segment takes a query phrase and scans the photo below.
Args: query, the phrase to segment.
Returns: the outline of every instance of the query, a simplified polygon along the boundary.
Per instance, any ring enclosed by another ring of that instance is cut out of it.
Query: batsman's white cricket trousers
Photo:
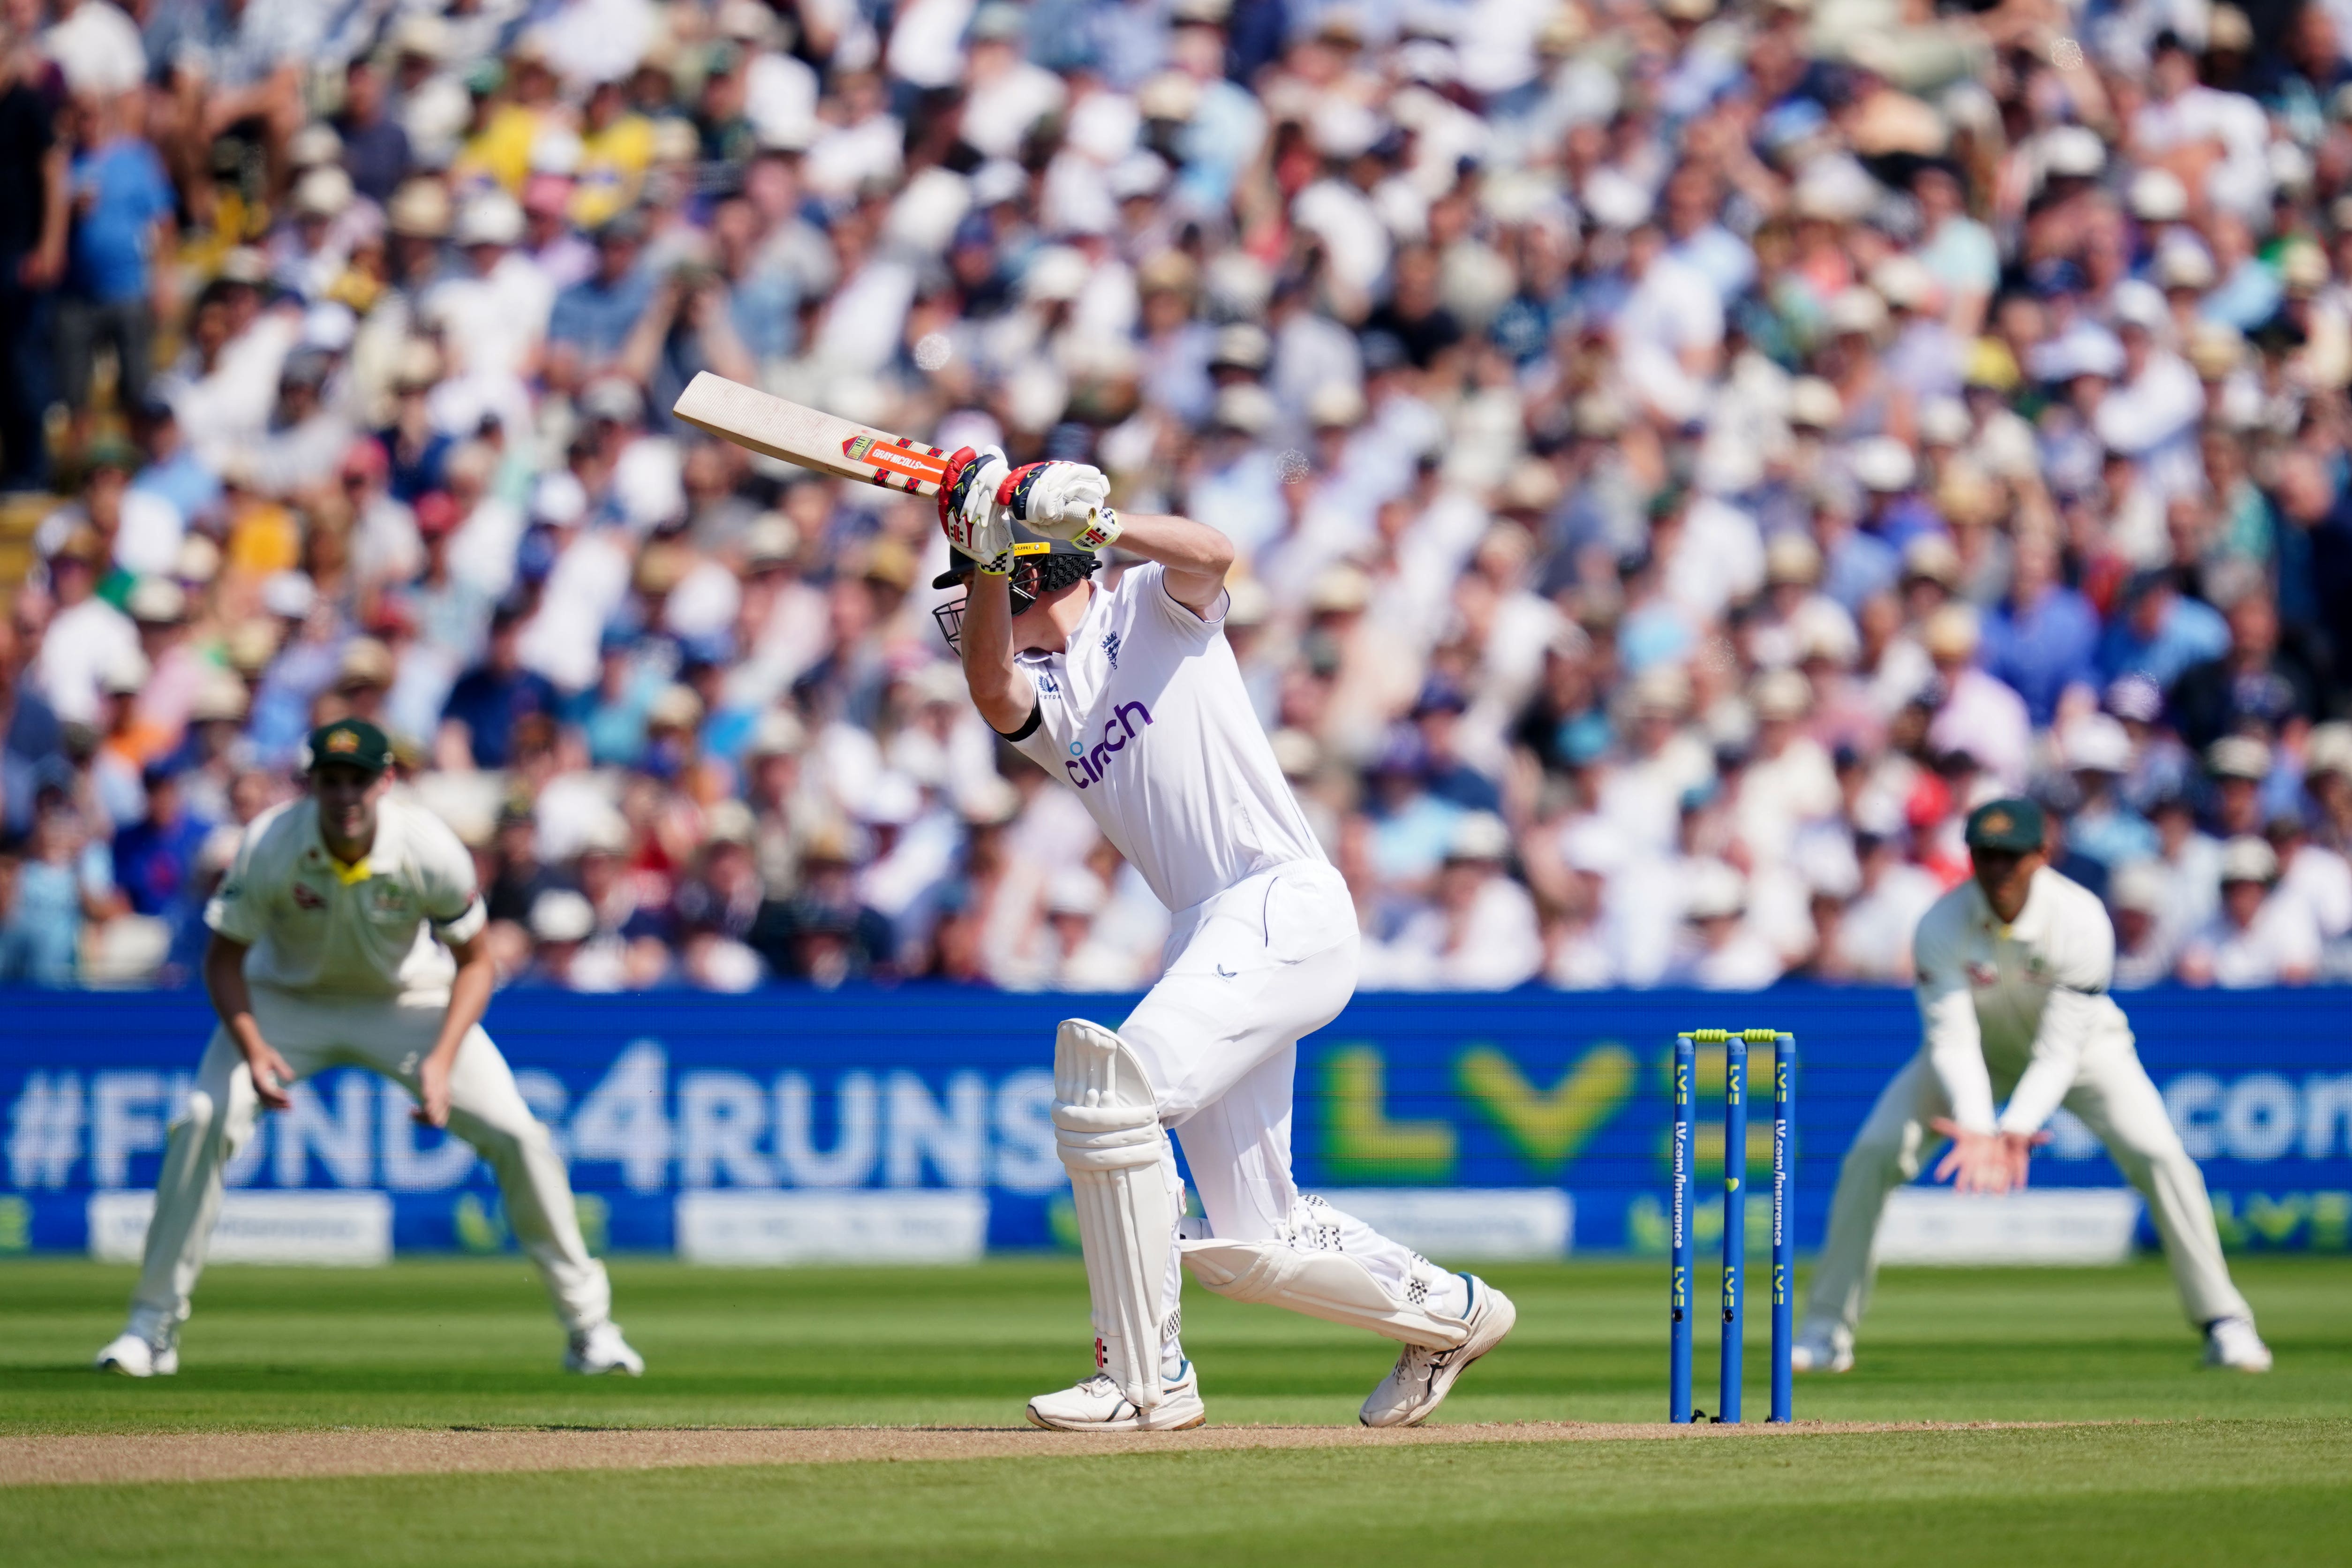
[[[611,1295],[605,1269],[583,1246],[566,1172],[545,1129],[531,1114],[503,1057],[478,1025],[462,1043],[450,1074],[448,1131],[473,1145],[493,1167],[516,1240],[541,1270],[559,1317],[569,1331],[592,1327],[608,1316]],[[170,1130],[132,1313],[168,1326],[184,1321],[222,1200],[224,1166],[252,1133],[259,1104],[248,1068],[225,1027],[215,1028],[184,1113]],[[253,1014],[265,1040],[283,1057],[299,1079],[336,1066],[362,1066],[417,1092],[419,1068],[437,1037],[446,1009],[446,994],[385,998],[299,995],[256,984],[251,988]]]
[[[2063,1105],[2092,1131],[2148,1205],[2186,1313],[2200,1327],[2218,1318],[2252,1315],[2230,1278],[2204,1180],[2169,1120],[2163,1100],[2127,1041],[2107,1039],[2088,1046]],[[1850,1334],[1863,1315],[1875,1272],[1875,1237],[1886,1196],[1895,1186],[1917,1177],[1927,1151],[1941,1142],[1927,1123],[1950,1114],[1938,1079],[1923,1050],[1888,1082],[1844,1159],[1808,1300],[1808,1324],[1843,1326]],[[2015,1086],[1994,1075],[1995,1100],[2005,1099]]]
[[[1402,1298],[1415,1254],[1318,1200],[1305,1216],[1291,1170],[1291,1135],[1297,1041],[1336,1017],[1353,993],[1360,942],[1351,897],[1339,871],[1321,861],[1298,861],[1259,872],[1173,917],[1163,976],[1118,1029],[1150,1076],[1161,1121],[1180,1141],[1210,1230],[1215,1237],[1245,1241],[1288,1240],[1301,1220],[1338,1236],[1339,1250],[1360,1258],[1382,1285]],[[1181,1270],[1171,1245],[1163,1321],[1173,1320],[1180,1292]],[[1161,1167],[1171,1191],[1181,1190],[1172,1154]]]

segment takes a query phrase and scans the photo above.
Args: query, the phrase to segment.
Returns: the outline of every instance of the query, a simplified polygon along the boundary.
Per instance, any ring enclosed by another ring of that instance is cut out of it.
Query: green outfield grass
[[[2055,1562],[2305,1562],[2352,1522],[2352,1260],[2258,1258],[2237,1265],[2280,1363],[2265,1379],[2201,1373],[2160,1265],[2085,1271],[1891,1271],[1882,1282],[1855,1373],[1799,1384],[1799,1415],[1826,1419],[2105,1421],[2126,1424],[2059,1430],[1855,1435],[1738,1446],[1626,1443],[922,1463],[0,1489],[8,1562],[752,1562],[827,1555],[861,1561],[1426,1562],[1696,1562],[1723,1557],[1813,1563],[1903,1552]],[[618,1316],[652,1365],[643,1382],[565,1380],[537,1281],[519,1261],[414,1263],[353,1274],[222,1268],[205,1279],[177,1379],[136,1383],[89,1373],[85,1360],[118,1327],[130,1271],[80,1263],[0,1263],[0,1434],[352,1426],[1007,1424],[1028,1396],[1085,1368],[1084,1283],[1074,1260],[1012,1261],[958,1270],[713,1271],[623,1258],[614,1265]],[[1664,1266],[1595,1262],[1488,1271],[1521,1304],[1520,1330],[1448,1403],[1446,1420],[1658,1420],[1664,1408]],[[1191,1292],[1187,1331],[1213,1422],[1347,1423],[1390,1356],[1368,1337]],[[1115,1555],[1073,1499],[1115,1497],[1139,1529]],[[1764,1409],[1761,1311],[1752,1315],[1748,1411]],[[1713,1361],[1703,1331],[1696,1382],[1712,1408]]]

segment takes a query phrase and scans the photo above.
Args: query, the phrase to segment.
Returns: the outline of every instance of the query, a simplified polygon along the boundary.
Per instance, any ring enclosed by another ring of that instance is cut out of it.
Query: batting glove
[[[979,571],[994,575],[1007,575],[1011,570],[1013,540],[1008,512],[997,499],[998,489],[1011,470],[1002,448],[992,447],[976,450],[967,446],[951,454],[937,497],[941,527],[952,548],[974,561]]]
[[[1034,532],[1095,552],[1108,546],[1118,539],[1122,530],[1115,510],[1106,504],[1109,485],[1108,476],[1093,466],[1066,461],[1032,463],[1012,472],[1003,480],[997,493],[1012,518]]]

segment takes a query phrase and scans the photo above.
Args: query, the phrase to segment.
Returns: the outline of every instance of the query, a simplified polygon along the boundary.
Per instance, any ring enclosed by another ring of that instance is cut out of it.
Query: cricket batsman
[[[1512,1302],[1474,1276],[1450,1274],[1293,1184],[1290,1140],[1297,1042],[1341,1011],[1358,975],[1359,935],[1348,887],[1322,853],[1256,721],[1222,626],[1233,545],[1221,532],[1180,516],[1117,516],[1100,469],[1057,460],[1011,470],[1001,453],[963,448],[951,457],[939,507],[957,563],[934,586],[968,585],[964,597],[936,611],[981,715],[1020,751],[1076,790],[1097,823],[1173,914],[1163,977],[1118,1027],[1069,1018],[1056,1030],[1053,1120],[1074,1194],[1096,1334],[1095,1373],[1072,1387],[1032,1399],[1026,1415],[1037,1426],[1070,1431],[1168,1430],[1205,1420],[1196,1372],[1180,1344],[1180,1259],[1212,1291],[1370,1330],[1404,1346],[1393,1370],[1361,1406],[1366,1426],[1412,1426],[1434,1412],[1465,1366],[1500,1343],[1516,1321]],[[1181,1139],[1207,1221],[1183,1221],[1183,1193],[1167,1133]],[[1143,559],[1109,587],[1093,582],[1098,551],[1113,543]]]
[[[223,1197],[223,1167],[252,1132],[257,1106],[286,1110],[293,1085],[325,1067],[355,1063],[398,1082],[416,1098],[415,1121],[463,1137],[493,1166],[513,1232],[541,1272],[570,1340],[563,1365],[572,1373],[642,1374],[643,1362],[611,1320],[608,1276],[583,1244],[565,1168],[519,1091],[506,1061],[479,1025],[493,991],[492,960],[479,938],[487,921],[471,856],[450,829],[425,808],[391,795],[389,740],[377,725],[353,718],[321,726],[310,736],[309,795],[255,819],[205,915],[212,934],[202,969],[218,1019],[184,1114],[170,1129],[138,1286],[125,1331],[98,1354],[97,1366],[141,1378],[177,1372],[177,1340]]]
[[[1797,1371],[1846,1372],[1853,1363],[1853,1337],[1874,1275],[1874,1237],[1887,1193],[1917,1174],[1930,1130],[1951,1142],[1935,1173],[1964,1192],[1999,1194],[2025,1186],[2032,1149],[2048,1138],[2042,1125],[2062,1105],[2088,1125],[2149,1206],[2188,1317],[2204,1331],[2207,1366],[2267,1372],[2273,1361],[2226,1267],[2204,1181],[2168,1119],[2163,1100],[2138,1059],[2126,1017],[2109,993],[2116,940],[2106,911],[2095,895],[2047,866],[2044,812],[2030,799],[2002,799],[1979,806],[1965,825],[1974,875],[1930,907],[1914,938],[1923,1047],[1883,1091],[1844,1159],[1792,1364]]]

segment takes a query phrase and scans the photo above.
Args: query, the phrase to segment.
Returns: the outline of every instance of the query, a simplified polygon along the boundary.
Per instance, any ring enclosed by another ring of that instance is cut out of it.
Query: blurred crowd
[[[1986,797],[2027,791],[2051,807],[2053,859],[2115,911],[2120,984],[2291,984],[2352,975],[2352,0],[5,0],[0,22],[0,478],[26,557],[0,636],[0,977],[57,984],[185,981],[239,826],[291,793],[309,727],[355,712],[398,738],[403,781],[476,849],[506,977],[584,990],[922,976],[1013,987],[1137,989],[1154,978],[1169,919],[1066,789],[994,742],[931,626],[944,551],[930,503],[820,479],[698,436],[667,410],[704,369],[898,433],[1100,464],[1129,510],[1181,510],[1230,533],[1241,551],[1225,625],[1280,760],[1359,900],[1370,986],[1476,988],[1905,981],[1913,924],[1966,871],[1962,817]]]

